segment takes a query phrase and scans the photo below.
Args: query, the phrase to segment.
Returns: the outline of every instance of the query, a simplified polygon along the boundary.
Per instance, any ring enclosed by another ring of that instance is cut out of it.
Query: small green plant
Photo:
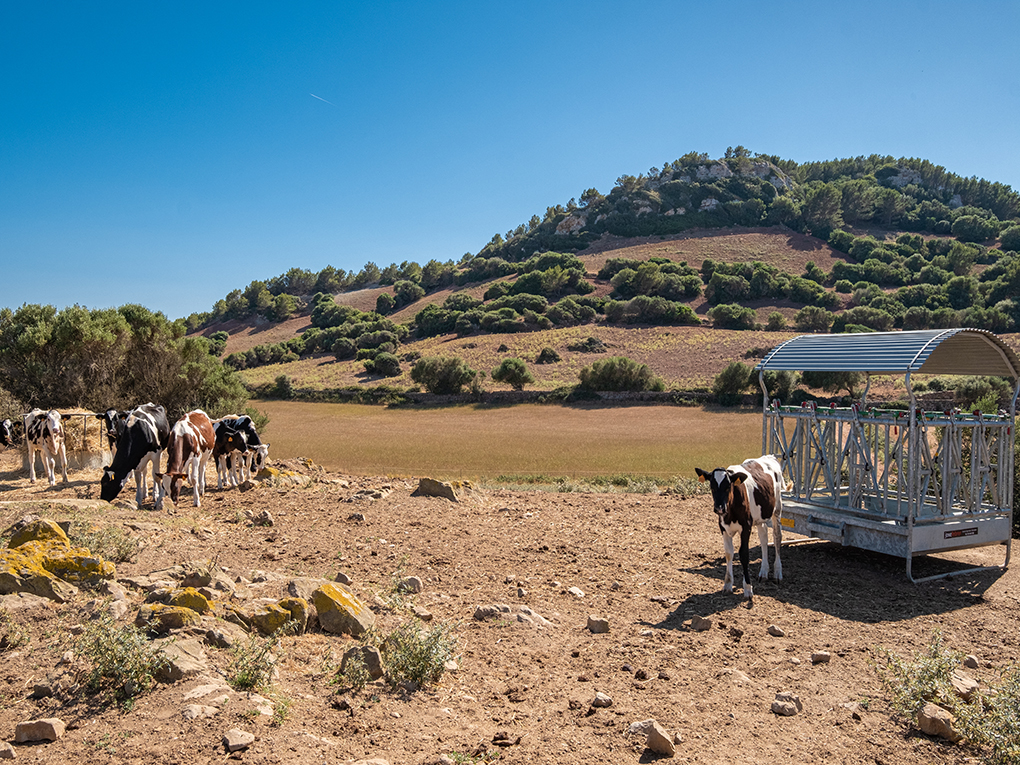
[[[0,607],[0,651],[6,651],[13,650],[27,643],[29,639],[29,634],[26,628],[14,620],[6,609]]]
[[[296,620],[290,620],[270,635],[264,638],[253,634],[246,644],[235,647],[233,658],[227,670],[227,682],[236,690],[262,690],[270,685],[276,660],[273,653],[284,636],[293,632],[297,625]]]
[[[277,696],[273,698],[274,706],[274,711],[271,722],[274,727],[280,727],[286,720],[289,715],[291,704],[291,698],[283,696]]]
[[[443,621],[432,626],[426,626],[416,619],[398,627],[387,637],[382,647],[389,682],[393,687],[409,684],[416,688],[438,683],[445,670],[445,663],[453,657],[457,644],[453,631],[456,624]]]
[[[91,554],[101,557],[108,561],[119,563],[133,560],[137,555],[139,548],[139,541],[120,528],[113,526],[100,527],[93,524],[75,520],[69,526],[68,536],[71,542],[77,546],[87,548]]]
[[[333,683],[338,686],[338,692],[354,691],[360,693],[372,679],[362,656],[360,652],[350,656],[341,669],[337,671],[333,679]]]
[[[155,674],[169,662],[161,647],[152,645],[141,630],[131,625],[118,625],[110,614],[103,614],[85,623],[83,631],[73,639],[73,650],[77,656],[87,661],[89,667],[82,681],[82,688],[88,693],[110,692],[120,701],[129,700],[150,690],[155,682]]]

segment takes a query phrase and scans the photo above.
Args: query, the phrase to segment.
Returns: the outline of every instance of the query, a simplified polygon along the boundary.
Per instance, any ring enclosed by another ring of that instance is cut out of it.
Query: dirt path
[[[507,763],[635,763],[655,760],[642,741],[625,736],[629,724],[652,717],[682,739],[674,759],[681,762],[962,763],[975,752],[912,732],[892,715],[870,661],[879,645],[908,655],[926,645],[938,627],[951,647],[979,656],[978,680],[989,680],[1018,657],[1017,570],[971,575],[915,586],[905,579],[903,561],[817,542],[783,550],[784,581],[756,584],[754,608],[721,591],[724,566],[721,541],[706,497],[485,491],[456,505],[444,499],[411,497],[415,482],[319,473],[310,487],[210,491],[201,510],[183,504],[174,514],[81,502],[98,495],[98,473],[72,473],[69,486],[29,487],[9,454],[0,458],[0,522],[4,529],[30,510],[60,520],[88,520],[125,529],[144,544],[135,561],[117,565],[122,578],[199,559],[213,559],[238,582],[235,603],[248,608],[261,596],[282,597],[291,577],[349,575],[352,591],[370,603],[391,593],[395,575],[418,575],[425,585],[413,604],[457,625],[459,670],[446,673],[437,687],[404,694],[377,682],[357,696],[340,698],[325,669],[354,641],[318,631],[286,639],[273,692],[276,716],[260,716],[242,698],[205,719],[185,720],[183,710],[196,679],[165,685],[138,699],[131,712],[97,706],[72,695],[32,699],[33,686],[58,667],[71,626],[82,621],[95,595],[85,591],[71,603],[11,611],[32,635],[28,645],[4,654],[0,676],[0,740],[12,741],[18,721],[56,716],[68,723],[67,735],[52,743],[16,746],[17,762],[218,763],[227,759],[221,736],[233,727],[256,734],[254,745],[229,757],[251,763],[333,763],[377,756],[391,763],[434,763],[442,754],[461,762],[480,762],[489,751]],[[472,618],[477,606],[487,604],[526,605],[553,624],[543,627],[508,616],[484,622]],[[769,708],[779,690],[799,694],[804,710],[794,717],[777,717]],[[410,618],[407,610],[373,606],[384,633]],[[1002,547],[957,553],[956,560],[1002,562]],[[244,511],[272,513],[272,528],[246,524]],[[609,634],[594,634],[585,628],[589,614],[609,619]],[[209,662],[221,672],[230,660],[229,652],[208,647]],[[360,489],[393,489],[384,499],[355,499]],[[916,561],[918,575],[958,563]],[[700,633],[689,628],[693,616],[709,617],[713,628]],[[596,691],[612,697],[612,707],[591,708]],[[831,662],[811,664],[814,651],[830,651]],[[268,582],[249,586],[259,571],[268,573]],[[785,637],[768,635],[769,624],[781,627]],[[142,595],[129,594],[134,614]]]

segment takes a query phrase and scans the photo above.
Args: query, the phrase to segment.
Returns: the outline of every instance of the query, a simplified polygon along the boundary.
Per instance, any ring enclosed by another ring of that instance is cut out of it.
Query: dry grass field
[[[507,407],[462,406],[419,409],[346,404],[316,404],[282,401],[257,401],[254,406],[270,415],[271,420],[264,436],[275,459],[307,457],[329,469],[346,473],[400,476],[425,475],[447,479],[481,479],[508,476],[546,475],[583,478],[624,474],[665,480],[677,476],[694,477],[694,467],[710,468],[734,463],[761,451],[761,416],[756,412],[668,406],[522,405]]]

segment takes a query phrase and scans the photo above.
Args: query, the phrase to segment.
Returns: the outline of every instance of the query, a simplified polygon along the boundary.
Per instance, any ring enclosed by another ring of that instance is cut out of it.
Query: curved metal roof
[[[848,371],[878,374],[914,373],[1005,376],[1020,380],[1020,357],[992,333],[979,329],[957,328],[955,329],[798,336],[777,346],[755,367],[759,370],[822,371]]]

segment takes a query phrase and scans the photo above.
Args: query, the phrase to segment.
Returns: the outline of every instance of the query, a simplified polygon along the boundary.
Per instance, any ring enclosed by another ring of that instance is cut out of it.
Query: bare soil
[[[135,560],[117,565],[122,578],[197,560],[213,560],[238,582],[235,604],[249,608],[258,597],[282,597],[290,577],[349,575],[353,592],[372,605],[383,633],[411,618],[407,609],[377,604],[390,595],[395,574],[421,576],[425,586],[413,604],[456,626],[458,670],[445,673],[438,685],[407,693],[377,681],[358,694],[338,696],[329,669],[353,640],[317,630],[284,639],[278,678],[266,696],[276,699],[276,716],[258,715],[252,703],[236,699],[207,719],[184,719],[185,695],[203,680],[163,684],[138,699],[130,711],[71,693],[33,699],[33,685],[57,669],[73,626],[86,620],[95,594],[84,591],[75,601],[10,612],[32,635],[28,645],[3,653],[0,676],[0,739],[13,741],[16,723],[59,716],[69,728],[57,742],[15,745],[17,761],[35,763],[217,763],[230,759],[253,763],[332,763],[374,757],[393,763],[434,763],[443,754],[462,762],[480,762],[487,755],[509,763],[640,763],[659,759],[626,730],[632,722],[653,718],[681,739],[674,759],[685,762],[908,763],[962,763],[981,753],[929,738],[892,714],[872,664],[879,645],[907,656],[924,647],[938,628],[952,647],[981,658],[975,677],[985,683],[1018,658],[1018,576],[1016,568],[912,585],[900,560],[822,543],[796,545],[783,550],[784,580],[756,583],[753,608],[722,590],[724,563],[721,540],[707,497],[625,494],[578,494],[481,490],[461,502],[410,496],[418,481],[332,474],[290,462],[316,479],[306,488],[210,489],[200,510],[185,503],[172,512],[97,502],[99,471],[72,472],[68,485],[29,485],[13,451],[0,455],[0,523],[5,528],[27,513],[119,526],[143,545]],[[960,569],[963,562],[1002,563],[1004,548],[994,547],[914,562],[915,575]],[[482,622],[472,618],[477,605],[526,605],[553,623],[545,628],[509,617]],[[804,710],[791,718],[769,711],[777,691],[799,694]],[[227,755],[221,737],[233,727],[255,734],[251,748]],[[207,646],[213,673],[226,671],[230,652]],[[274,526],[253,526],[243,520],[243,511],[270,511]],[[609,634],[594,634],[585,628],[589,614],[609,619]],[[358,499],[360,489],[393,489],[384,499]],[[714,625],[702,633],[690,628],[693,616],[708,617]],[[612,697],[612,707],[591,708],[596,691]],[[828,650],[831,662],[812,664],[811,654]],[[268,572],[268,583],[248,586],[257,571]],[[132,617],[143,594],[129,592]],[[786,636],[770,637],[768,626],[780,626]]]

